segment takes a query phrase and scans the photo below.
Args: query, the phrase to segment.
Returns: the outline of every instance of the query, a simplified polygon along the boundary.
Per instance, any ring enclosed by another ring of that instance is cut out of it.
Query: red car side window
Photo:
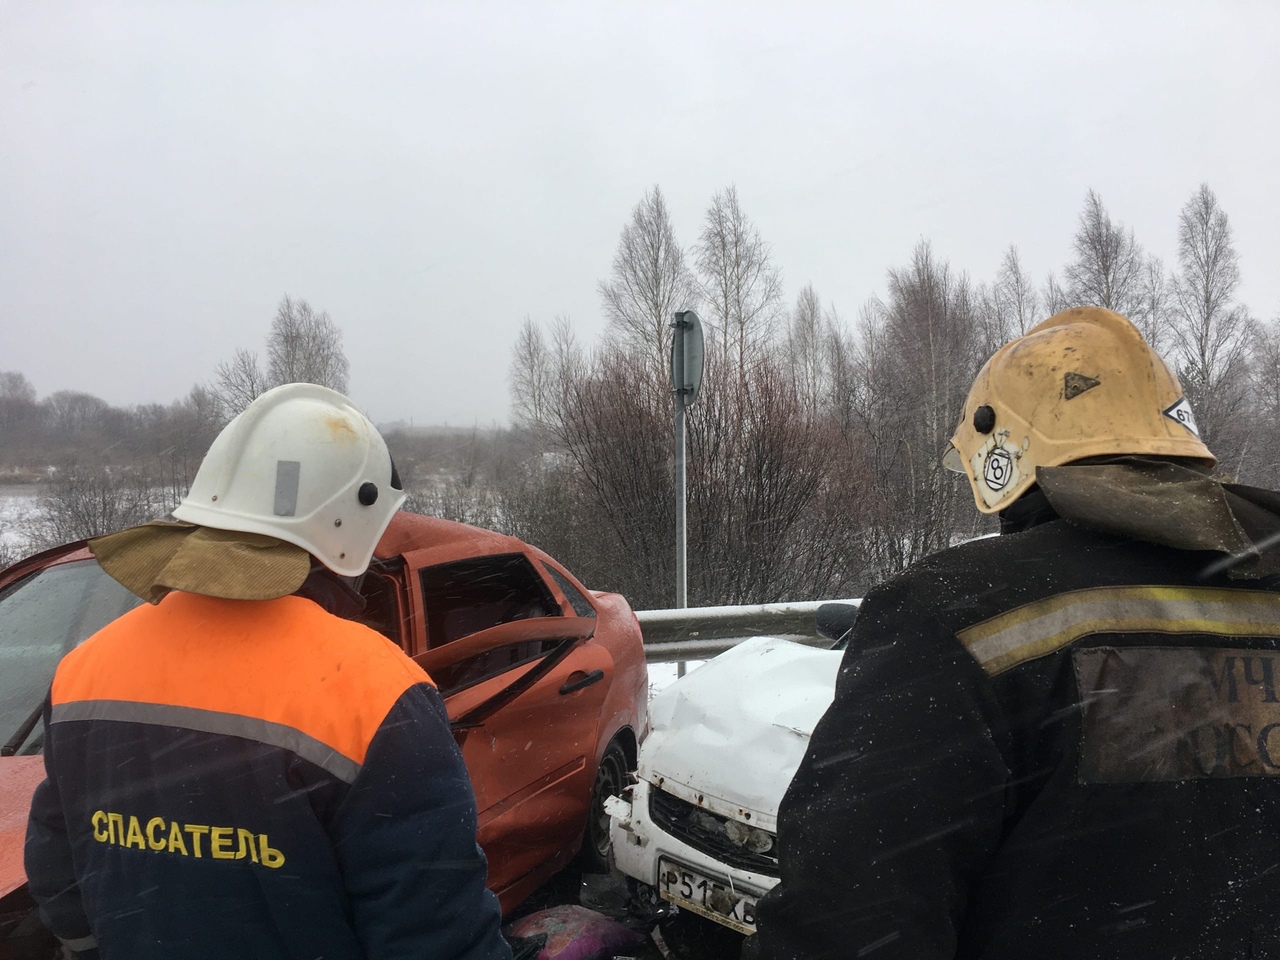
[[[564,576],[551,565],[544,563],[542,565],[564,594],[577,616],[582,617],[595,617],[596,613],[589,600]]]
[[[427,626],[428,647],[434,648],[496,625],[516,620],[563,615],[548,587],[528,559],[519,553],[476,558],[425,568],[420,572]]]

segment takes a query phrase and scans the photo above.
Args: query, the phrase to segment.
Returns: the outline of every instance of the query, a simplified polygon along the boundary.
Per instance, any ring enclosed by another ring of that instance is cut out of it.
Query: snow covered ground
[[[25,545],[25,541],[21,531],[22,523],[36,508],[39,489],[30,485],[0,486],[0,553],[4,553],[4,548],[9,548],[12,552],[22,553]]]

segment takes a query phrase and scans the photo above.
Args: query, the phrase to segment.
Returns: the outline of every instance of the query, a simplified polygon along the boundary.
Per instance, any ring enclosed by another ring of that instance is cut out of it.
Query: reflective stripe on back
[[[106,700],[84,700],[57,704],[51,710],[52,723],[86,720],[109,720],[150,724],[243,738],[287,750],[325,770],[338,779],[348,783],[354,780],[360,769],[359,764],[316,739],[291,726],[251,717],[175,705]]]
[[[1271,592],[1212,588],[1163,586],[1124,586],[1088,589],[1062,594],[1020,607],[958,632],[957,636],[988,674],[993,676],[1030,660],[1048,655],[1088,635],[1150,633],[1238,637],[1280,637],[1280,596]]]
[[[266,601],[234,601],[173,592],[157,606],[141,606],[112,623],[67,656],[60,665],[52,687],[53,719],[57,722],[90,719],[155,723],[249,738],[288,749],[345,780],[359,772],[371,739],[392,707],[409,687],[431,680],[390,641],[367,627],[332,616],[311,601],[292,596]]]

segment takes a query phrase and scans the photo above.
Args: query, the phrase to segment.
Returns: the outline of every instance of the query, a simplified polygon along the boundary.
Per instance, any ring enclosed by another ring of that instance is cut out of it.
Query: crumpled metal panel
[[[750,812],[750,823],[775,832],[778,805],[807,748],[812,730],[831,702],[843,652],[809,647],[776,637],[756,637],[743,642],[667,687],[649,704],[653,729],[640,751],[639,775],[662,789],[722,815],[738,819]]]

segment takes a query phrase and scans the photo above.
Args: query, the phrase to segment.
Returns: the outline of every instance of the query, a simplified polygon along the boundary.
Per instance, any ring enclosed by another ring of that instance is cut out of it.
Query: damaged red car
[[[476,792],[480,842],[489,860],[489,884],[507,913],[578,855],[587,868],[604,868],[609,854],[609,819],[603,801],[621,790],[648,725],[648,677],[638,621],[624,597],[588,590],[550,556],[518,539],[450,521],[400,513],[382,537],[360,589],[367,602],[361,620],[394,640],[430,674],[441,692]],[[31,795],[42,777],[40,708],[57,664],[65,653],[141,601],[106,575],[82,541],[39,554],[0,572],[0,960],[53,957],[55,943],[43,930],[27,892],[21,853]]]

